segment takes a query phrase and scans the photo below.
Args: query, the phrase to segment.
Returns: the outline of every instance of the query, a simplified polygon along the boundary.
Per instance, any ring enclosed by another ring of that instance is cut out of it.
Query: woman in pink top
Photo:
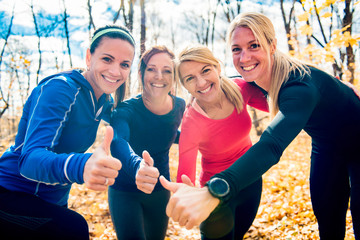
[[[194,185],[196,178],[196,162],[198,151],[202,154],[201,163],[200,185],[203,187],[212,176],[226,169],[248,150],[253,145],[249,135],[251,128],[252,122],[245,106],[249,105],[264,111],[269,111],[265,96],[259,87],[246,82],[240,78],[232,80],[221,75],[221,67],[219,62],[208,48],[201,46],[187,48],[180,53],[177,69],[182,84],[192,96],[191,102],[184,113],[179,144],[179,163],[177,181],[181,182],[181,175],[187,175]],[[220,206],[200,226],[202,239],[241,239],[250,227],[256,215],[261,198],[262,184],[262,179],[260,179],[245,189],[234,199],[225,206]]]

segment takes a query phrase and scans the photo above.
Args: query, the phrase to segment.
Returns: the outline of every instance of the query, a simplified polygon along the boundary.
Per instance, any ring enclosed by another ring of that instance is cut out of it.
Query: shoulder
[[[180,108],[181,111],[184,111],[185,109],[186,103],[184,99],[176,96],[172,96],[174,100],[174,101],[175,108]]]
[[[204,119],[202,115],[198,112],[190,105],[189,105],[185,108],[183,116],[183,120],[182,124],[191,123],[195,124],[200,125],[202,124],[203,120]]]
[[[320,92],[318,87],[316,81],[313,80],[313,72],[311,68],[310,74],[302,74],[298,71],[294,73],[290,74],[288,79],[281,87],[279,93],[279,103],[284,102],[289,100],[302,102],[303,104],[307,104],[314,103],[318,100],[320,96]]]
[[[41,81],[37,87],[36,86],[36,91],[37,91],[39,95],[46,96],[48,96],[54,100],[57,99],[62,99],[68,97],[72,99],[76,97],[76,96],[79,92],[81,90],[82,86],[75,81],[73,79],[66,75],[61,74],[57,74],[57,75],[50,76]]]
[[[55,87],[66,88],[70,88],[74,90],[81,88],[81,84],[72,77],[73,74],[70,72],[60,72],[62,73],[55,74],[47,77],[42,80],[41,81],[38,86],[39,87]]]
[[[142,100],[141,95],[140,95],[133,97],[126,100],[118,104],[117,106],[112,113],[112,118],[127,118],[133,115],[134,117],[135,115],[135,110],[140,107],[143,103]]]
[[[231,79],[237,84],[240,89],[242,95],[246,97],[248,95],[260,94],[262,96],[268,94],[264,91],[253,82],[247,82],[241,77],[236,77]]]

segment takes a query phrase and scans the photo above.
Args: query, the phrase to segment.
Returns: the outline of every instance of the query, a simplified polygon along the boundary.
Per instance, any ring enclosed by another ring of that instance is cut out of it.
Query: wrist
[[[219,178],[216,177],[211,179],[204,185],[208,188],[209,193],[215,198],[219,199],[220,203],[221,204],[222,204],[227,201],[230,195],[230,189],[229,185],[226,180]]]

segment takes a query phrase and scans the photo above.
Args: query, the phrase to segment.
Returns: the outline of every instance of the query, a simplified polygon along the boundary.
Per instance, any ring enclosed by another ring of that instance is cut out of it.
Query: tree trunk
[[[0,68],[1,70],[2,59],[5,51],[6,45],[7,47],[8,40],[11,34],[11,32],[14,16],[14,6],[12,11],[12,15],[10,21],[7,33],[4,39],[5,40],[4,45],[1,51],[0,56]],[[7,99],[5,99],[5,97],[1,87],[1,84],[0,87],[0,99],[3,103],[4,105],[5,106],[1,108],[0,115],[0,119],[9,107],[9,104]],[[0,83],[1,81],[1,73],[0,75]]]
[[[68,25],[68,17],[66,9],[65,0],[63,0],[64,10],[64,19],[63,17],[64,24],[65,38],[66,36],[67,48],[69,57],[69,61],[70,67],[71,68],[73,67],[71,53],[70,43],[70,39]]]
[[[33,2],[31,2],[31,6],[30,6],[32,14],[33,20],[35,27],[36,34],[38,38],[38,51],[39,55],[38,68],[36,74],[36,84],[40,83],[39,82],[39,76],[41,68],[42,60],[41,42],[41,37],[39,28],[37,23],[36,16],[34,11]]]
[[[345,3],[344,16],[343,20],[342,27],[347,27],[347,28],[344,32],[344,33],[348,32],[351,36],[352,30],[352,28],[353,14],[350,9],[351,0],[346,0]],[[349,43],[346,49],[347,63],[347,67],[349,71],[351,74],[349,82],[351,83],[355,83],[354,82],[355,75],[354,77],[355,71],[355,57],[352,46]]]

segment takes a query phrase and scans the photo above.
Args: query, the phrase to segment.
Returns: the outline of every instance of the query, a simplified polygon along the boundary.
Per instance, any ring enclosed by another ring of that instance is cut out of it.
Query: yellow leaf
[[[307,21],[310,15],[308,12],[305,12],[305,13],[298,15],[298,21]]]
[[[323,4],[327,4],[325,5],[329,6],[334,4],[338,1],[336,0],[325,0],[327,1]]]
[[[332,16],[333,15],[329,12],[324,13],[321,17],[324,18],[328,18]]]
[[[311,36],[313,32],[313,30],[311,26],[308,25],[304,25],[299,28],[299,29],[302,35],[307,35]]]

